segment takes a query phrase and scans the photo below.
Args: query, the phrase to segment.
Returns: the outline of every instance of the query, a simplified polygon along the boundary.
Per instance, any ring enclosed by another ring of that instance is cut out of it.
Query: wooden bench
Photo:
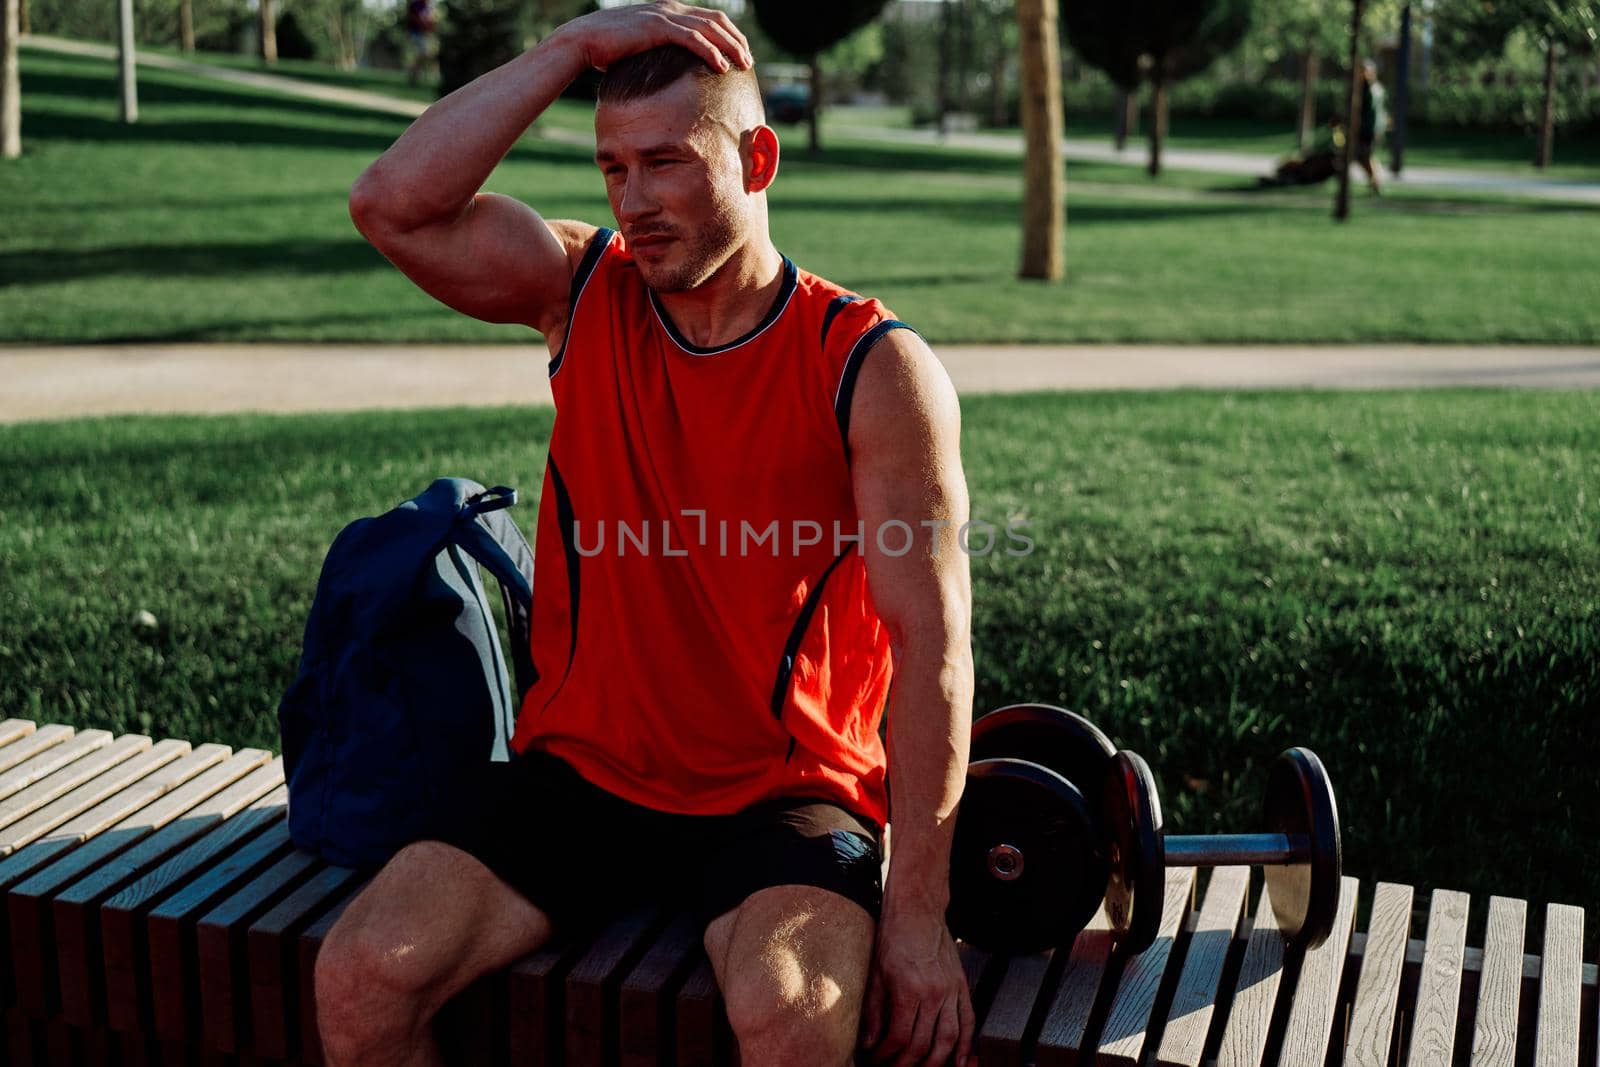
[[[0,883],[7,905],[0,946],[6,1051],[12,1064],[320,1064],[311,976],[318,945],[363,881],[294,849],[287,835],[282,762],[266,752],[12,721],[0,722]],[[1525,903],[1497,896],[1488,902],[1486,946],[1466,948],[1469,898],[1446,890],[1433,892],[1422,938],[1413,937],[1414,892],[1404,885],[1377,883],[1365,932],[1354,929],[1359,882],[1347,876],[1334,937],[1309,954],[1287,950],[1249,869],[1170,870],[1160,940],[1146,953],[1125,960],[1112,950],[1103,920],[1083,932],[1069,951],[1005,958],[961,947],[978,1014],[982,1064],[1347,1065],[1593,1065],[1596,1061],[1596,973],[1581,960],[1583,911],[1559,904],[1546,908],[1539,955],[1527,954]],[[708,962],[689,917],[645,908],[583,939],[559,941],[480,982],[449,1004],[438,1025],[452,1059],[465,1064],[729,1064],[738,1060]]]

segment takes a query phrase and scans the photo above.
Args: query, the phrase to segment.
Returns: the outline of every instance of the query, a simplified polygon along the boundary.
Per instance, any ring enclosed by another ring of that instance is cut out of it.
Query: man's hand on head
[[[723,11],[694,7],[671,0],[660,0],[654,3],[601,10],[566,23],[551,36],[566,38],[586,67],[604,69],[615,61],[664,45],[679,45],[699,55],[716,70],[749,69],[755,64],[746,37]]]

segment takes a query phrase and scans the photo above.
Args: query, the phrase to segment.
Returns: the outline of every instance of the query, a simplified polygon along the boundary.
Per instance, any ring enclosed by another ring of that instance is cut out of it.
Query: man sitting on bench
[[[883,307],[797,268],[769,239],[766,191],[778,173],[779,143],[765,121],[747,42],[722,12],[661,3],[599,11],[568,23],[529,51],[432,105],[354,184],[349,209],[365,237],[421,288],[464,314],[542,331],[557,410],[537,522],[532,651],[540,676],[521,706],[512,759],[461,802],[458,838],[409,845],[388,863],[330,931],[316,965],[317,1010],[328,1063],[439,1063],[429,1021],[458,990],[536,949],[558,929],[587,929],[633,903],[680,901],[695,911],[745,1064],[818,1066],[850,1063],[859,1045],[896,1064],[966,1062],[974,1028],[969,992],[944,918],[954,817],[965,776],[972,694],[969,568],[956,531],[968,520],[956,394],[927,344]],[[595,114],[596,156],[618,230],[544,218],[517,200],[479,190],[495,166],[568,83],[590,67],[605,70]],[[891,862],[881,887],[881,833],[894,800]]]

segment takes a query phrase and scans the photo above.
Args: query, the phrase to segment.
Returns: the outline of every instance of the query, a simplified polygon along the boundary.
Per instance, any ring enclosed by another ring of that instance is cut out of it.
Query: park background
[[[1600,710],[1599,402],[1588,390],[1414,389],[1410,391],[1153,391],[963,397],[964,450],[975,515],[1029,522],[1034,554],[973,558],[978,711],[1026,699],[1082,710],[1156,769],[1170,830],[1251,830],[1269,761],[1289,744],[1308,744],[1330,765],[1344,814],[1348,871],[1412,884],[1593,905],[1600,880],[1596,710]],[[886,302],[934,343],[1600,344],[1600,68],[1589,5],[1546,2],[1366,3],[1356,51],[1377,61],[1392,96],[1406,71],[1405,178],[1375,197],[1354,181],[1347,220],[1335,222],[1333,186],[1259,188],[1255,179],[1349,102],[1351,3],[1216,0],[1180,40],[1115,23],[1063,37],[1060,99],[1067,150],[1063,276],[1052,281],[1019,278],[1026,196],[1019,108],[1019,14],[1007,0],[840,4],[838,21],[734,8],[777,97],[823,102],[780,130],[787,154],[772,197],[775,240],[800,265]],[[401,8],[352,0],[142,0],[132,5],[138,50],[137,121],[126,121],[115,52],[117,5],[29,0],[21,58],[22,155],[0,163],[0,343],[10,346],[235,342],[454,343],[470,376],[474,343],[526,343],[532,379],[544,349],[525,329],[470,321],[421,294],[355,233],[345,207],[350,184],[409,121],[363,97],[318,100],[277,83],[224,81],[218,67],[420,105],[519,51],[586,5],[483,0],[441,3],[437,63],[409,79]],[[530,529],[553,411],[490,395],[484,407],[329,415],[150,415],[9,422],[0,435],[0,714],[276,749],[276,699],[291,678],[321,557],[340,526],[408,498],[441,473],[520,485]],[[513,149],[487,185],[557,216],[605,222],[609,211],[586,144],[590,109],[579,84]]]

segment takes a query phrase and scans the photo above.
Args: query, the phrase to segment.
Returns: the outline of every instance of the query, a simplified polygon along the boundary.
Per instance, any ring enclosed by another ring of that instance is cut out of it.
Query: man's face
[[[596,109],[596,160],[604,176],[611,208],[646,283],[658,291],[678,292],[703,284],[724,262],[745,237],[749,208],[736,132],[706,111],[694,79],[686,76],[654,96],[623,104],[603,103]]]

